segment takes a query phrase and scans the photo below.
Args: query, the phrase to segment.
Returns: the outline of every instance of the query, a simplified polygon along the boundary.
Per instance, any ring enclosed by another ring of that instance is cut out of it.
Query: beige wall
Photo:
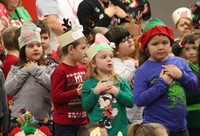
[[[159,18],[169,26],[173,28],[174,28],[174,25],[172,20],[171,15],[173,12],[175,10],[180,7],[189,7],[197,2],[199,0],[149,0],[151,8],[152,16],[153,17],[157,17]],[[176,36],[176,33],[175,34]]]

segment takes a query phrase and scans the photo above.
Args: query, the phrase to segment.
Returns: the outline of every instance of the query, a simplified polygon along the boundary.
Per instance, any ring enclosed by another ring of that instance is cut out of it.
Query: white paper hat
[[[66,32],[63,34],[59,36],[58,37],[58,41],[61,47],[63,47],[83,37],[84,37],[83,30],[83,26],[79,24],[76,24],[75,21],[72,21],[71,30],[67,32]]]

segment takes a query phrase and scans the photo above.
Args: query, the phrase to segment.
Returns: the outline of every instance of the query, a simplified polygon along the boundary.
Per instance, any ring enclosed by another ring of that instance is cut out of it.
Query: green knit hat
[[[158,35],[165,35],[170,39],[171,43],[171,46],[174,40],[174,36],[172,28],[166,26],[161,20],[157,18],[152,18],[154,19],[149,20],[143,30],[143,34],[139,39],[138,41],[140,42],[142,46],[141,45],[142,50],[144,50],[148,43],[151,39],[153,36]]]
[[[166,26],[166,24],[164,24],[161,20],[157,18],[152,18],[154,19],[149,20],[145,27],[144,26],[143,33],[144,33],[148,30],[156,26]]]

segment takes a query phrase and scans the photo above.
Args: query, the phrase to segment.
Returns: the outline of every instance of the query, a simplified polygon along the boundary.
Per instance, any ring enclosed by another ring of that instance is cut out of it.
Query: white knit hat
[[[182,7],[177,9],[173,12],[172,17],[173,21],[175,25],[176,25],[180,18],[187,18],[192,20],[192,16],[191,11],[189,8],[186,7]]]

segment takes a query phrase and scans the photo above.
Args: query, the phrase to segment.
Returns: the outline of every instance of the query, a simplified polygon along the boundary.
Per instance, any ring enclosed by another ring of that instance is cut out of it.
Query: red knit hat
[[[172,28],[166,26],[162,21],[157,18],[152,18],[154,19],[149,20],[144,28],[143,33],[143,35],[138,39],[139,43],[140,41],[142,45],[141,47],[143,51],[144,50],[151,38],[156,35],[164,35],[168,36],[171,41],[173,42],[174,40],[174,36]]]

